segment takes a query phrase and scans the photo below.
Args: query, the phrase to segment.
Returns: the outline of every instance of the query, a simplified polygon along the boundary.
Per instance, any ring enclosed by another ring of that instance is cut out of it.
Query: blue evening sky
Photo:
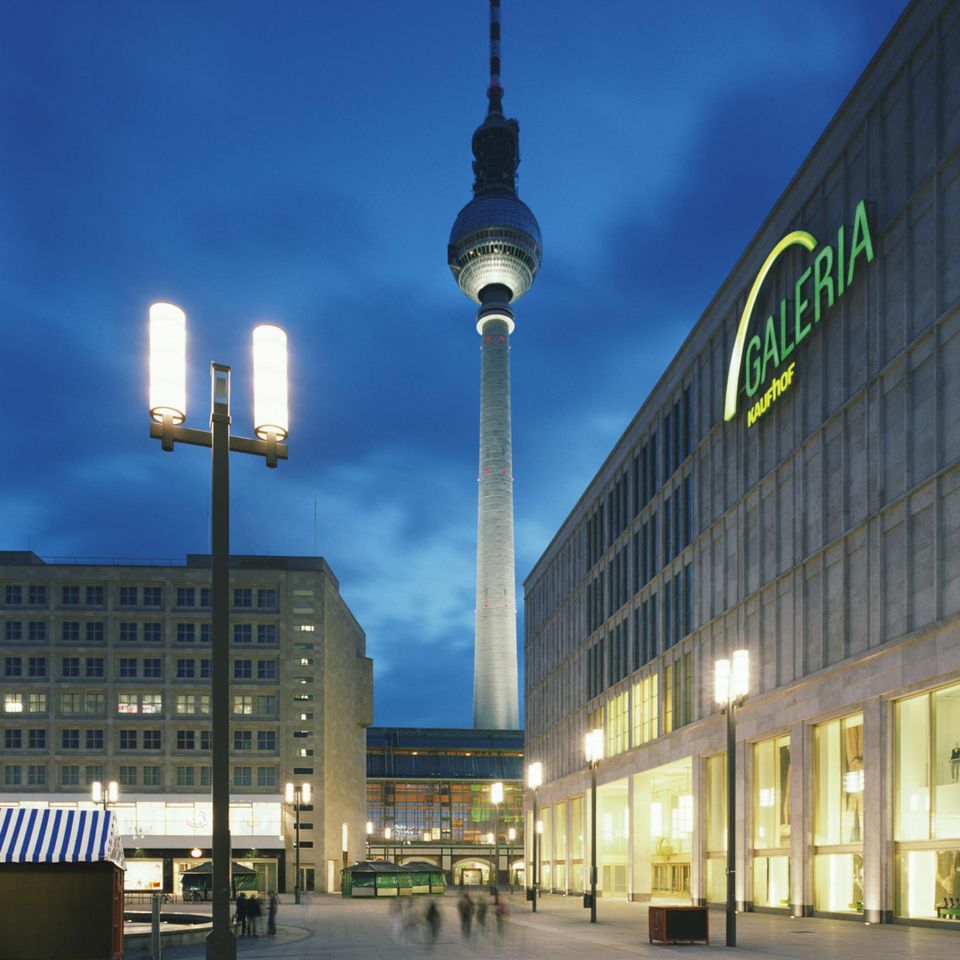
[[[470,136],[486,112],[488,4],[483,0],[282,0],[88,0],[5,0],[0,45],[0,396],[6,435],[0,486],[0,549],[31,549],[44,557],[179,558],[208,550],[209,455],[186,446],[167,456],[148,436],[146,404],[146,310],[156,298],[177,302],[188,312],[189,426],[207,426],[210,360],[234,364],[234,431],[251,432],[250,331],[263,319],[285,326],[291,346],[291,459],[272,472],[253,457],[232,456],[232,549],[237,553],[323,554],[364,630],[375,665],[377,724],[470,725],[480,358],[472,304],[459,293],[446,265],[446,240],[455,215],[471,195]],[[521,122],[520,193],[542,225],[546,260],[534,288],[518,305],[512,364],[518,598],[523,580],[898,17],[903,0],[672,0],[502,0],[504,110]]]

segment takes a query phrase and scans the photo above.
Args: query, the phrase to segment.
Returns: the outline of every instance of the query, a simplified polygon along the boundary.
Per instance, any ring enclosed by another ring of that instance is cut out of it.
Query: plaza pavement
[[[644,905],[599,900],[597,925],[591,925],[579,898],[548,896],[541,899],[535,915],[520,895],[507,898],[511,913],[502,936],[496,935],[491,912],[487,930],[463,941],[456,909],[457,893],[453,890],[438,900],[443,921],[437,944],[428,946],[420,929],[405,944],[396,941],[390,900],[345,900],[337,896],[313,895],[309,904],[281,903],[278,937],[238,940],[238,957],[248,960],[418,960],[548,960],[627,960],[631,958],[681,958],[685,960],[738,955],[751,960],[800,960],[956,960],[960,954],[960,924],[937,928],[896,925],[868,925],[855,921],[820,919],[792,920],[786,917],[755,913],[738,915],[738,948],[729,949],[724,946],[725,920],[722,910],[710,912],[711,944],[650,945],[647,938],[647,911]],[[199,960],[204,957],[203,945],[164,948],[163,960]],[[427,898],[412,898],[414,908],[423,911]],[[141,960],[144,954],[127,952],[125,960]]]

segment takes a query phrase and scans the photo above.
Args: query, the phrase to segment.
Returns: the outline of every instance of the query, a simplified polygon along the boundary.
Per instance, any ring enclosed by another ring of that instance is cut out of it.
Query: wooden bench
[[[679,941],[695,942],[701,940],[709,944],[708,908],[700,906],[656,906],[650,905],[648,913],[649,939],[651,944],[655,940],[665,943],[675,943]]]

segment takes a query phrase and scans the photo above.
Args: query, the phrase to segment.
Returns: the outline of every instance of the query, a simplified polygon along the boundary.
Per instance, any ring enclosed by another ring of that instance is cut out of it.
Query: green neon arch
[[[724,418],[727,422],[737,414],[737,391],[742,361],[742,356],[749,322],[761,287],[774,263],[783,251],[795,244],[802,246],[811,253],[817,245],[817,241],[809,232],[797,230],[788,234],[781,239],[770,252],[757,275],[749,294],[740,320],[729,367],[725,398]]]

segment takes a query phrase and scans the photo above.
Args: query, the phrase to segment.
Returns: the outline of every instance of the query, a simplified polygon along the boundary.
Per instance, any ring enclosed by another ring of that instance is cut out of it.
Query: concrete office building
[[[369,727],[367,734],[367,814],[369,826],[369,857],[402,863],[426,860],[442,868],[448,883],[472,885],[492,883],[494,862],[499,858],[498,883],[521,885],[523,881],[523,731]],[[491,784],[503,783],[503,800],[495,811],[491,798]]]
[[[93,781],[119,783],[118,813],[127,861],[127,890],[161,890],[180,895],[180,874],[210,856],[210,557],[188,555],[185,564],[45,562],[32,553],[0,552],[0,634],[4,643],[0,681],[0,736],[3,749],[0,806],[79,808],[89,804]],[[231,557],[231,833],[235,859],[257,870],[259,890],[294,889],[295,816],[283,797],[285,782],[312,785],[312,804],[301,806],[301,875],[304,890],[337,889],[343,859],[363,856],[365,802],[365,727],[372,722],[372,662],[365,654],[365,635],[340,595],[337,580],[322,557]]]
[[[960,131],[960,5],[942,0],[918,0],[909,6],[755,236],[531,573],[525,585],[527,760],[544,762],[542,884],[569,893],[585,888],[590,792],[582,735],[602,726],[607,754],[599,766],[597,858],[602,896],[716,902],[725,900],[725,722],[713,696],[714,662],[740,648],[750,651],[750,690],[737,714],[736,895],[741,907],[888,921],[938,922],[960,898]]]

